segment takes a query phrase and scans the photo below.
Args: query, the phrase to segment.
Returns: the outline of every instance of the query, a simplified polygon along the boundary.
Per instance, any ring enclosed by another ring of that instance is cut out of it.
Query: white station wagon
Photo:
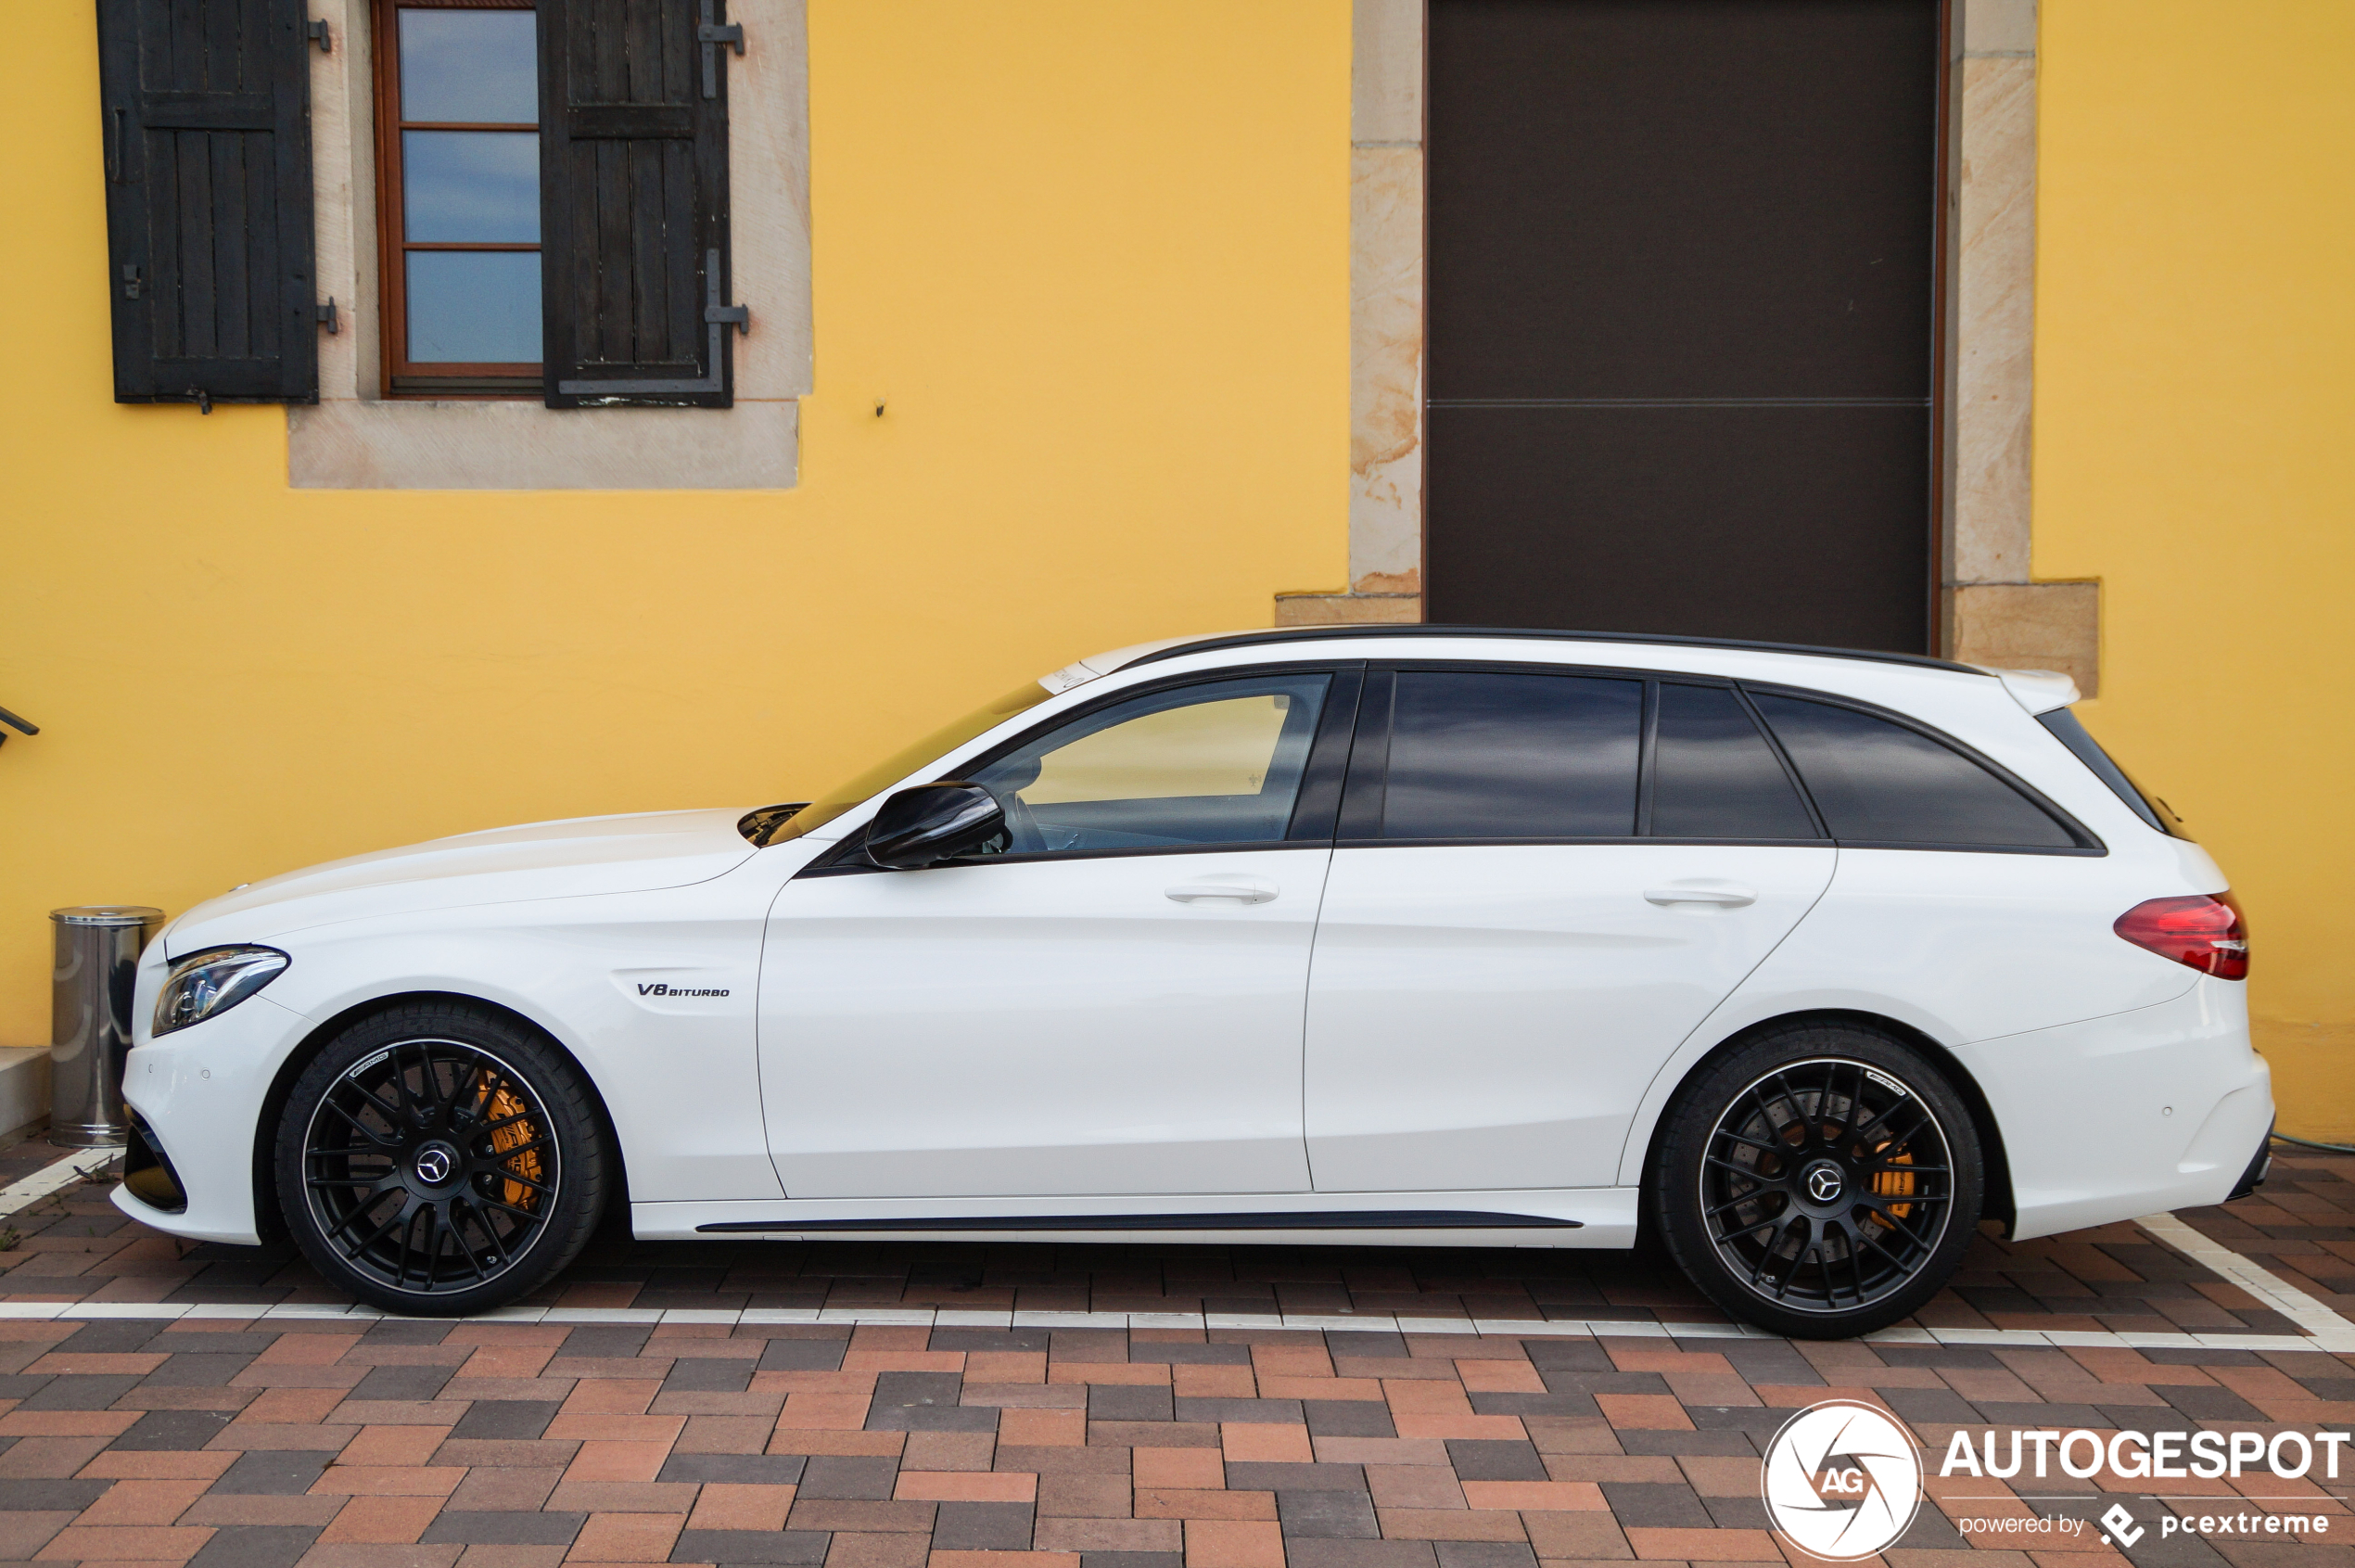
[[[2228,1198],[2261,1179],[2273,1106],[2245,1019],[2246,932],[2219,869],[2072,718],[2068,679],[1913,657],[1662,638],[1380,626],[1179,639],[1089,657],[1022,687],[806,804],[584,819],[465,835],[270,878],[181,914],[145,953],[125,1092],[139,1125],[119,1206],[165,1232],[238,1243],[289,1230],[317,1268],[360,1299],[408,1313],[481,1311],[542,1286],[619,1201],[640,1238],[1016,1238],[1619,1247],[1653,1236],[1726,1312],[1783,1333],[1850,1335],[1909,1314],[1943,1284],[1985,1218],[2022,1238]]]

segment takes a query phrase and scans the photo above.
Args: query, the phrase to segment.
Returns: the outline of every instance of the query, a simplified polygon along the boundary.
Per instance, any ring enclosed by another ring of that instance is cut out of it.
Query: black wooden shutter
[[[307,18],[303,0],[97,0],[117,402],[317,402]]]
[[[727,408],[732,402],[732,337],[746,318],[730,300],[726,53],[742,47],[741,33],[724,25],[716,0],[541,0],[539,6],[543,117],[541,172],[545,401],[552,409],[634,403]]]

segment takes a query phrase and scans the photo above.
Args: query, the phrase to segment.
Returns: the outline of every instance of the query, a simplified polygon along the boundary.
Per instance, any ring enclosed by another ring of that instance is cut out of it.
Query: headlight
[[[286,953],[263,947],[236,947],[210,950],[173,963],[157,1001],[151,1033],[158,1037],[193,1025],[234,1006],[259,991],[286,967],[290,961]]]

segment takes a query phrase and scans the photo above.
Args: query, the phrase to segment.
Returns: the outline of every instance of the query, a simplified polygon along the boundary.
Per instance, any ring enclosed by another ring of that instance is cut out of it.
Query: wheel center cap
[[[419,1149],[413,1161],[413,1168],[420,1180],[429,1186],[439,1186],[447,1182],[458,1166],[458,1152],[449,1143],[438,1140],[428,1142]]]
[[[1813,1165],[1802,1174],[1802,1183],[1809,1199],[1819,1205],[1830,1205],[1839,1200],[1847,1183],[1841,1167],[1826,1159]]]

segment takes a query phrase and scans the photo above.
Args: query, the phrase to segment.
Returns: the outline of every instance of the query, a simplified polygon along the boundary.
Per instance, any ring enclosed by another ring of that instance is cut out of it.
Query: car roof
[[[1374,623],[1210,634],[1164,640],[1094,656],[1079,662],[1094,673],[1105,673],[1184,656],[1232,648],[1365,638],[1424,638],[1526,640],[1563,643],[1636,644],[1864,660],[1992,677],[1995,670],[1925,656],[1874,650],[1653,633],[1607,632],[1417,623]]]

